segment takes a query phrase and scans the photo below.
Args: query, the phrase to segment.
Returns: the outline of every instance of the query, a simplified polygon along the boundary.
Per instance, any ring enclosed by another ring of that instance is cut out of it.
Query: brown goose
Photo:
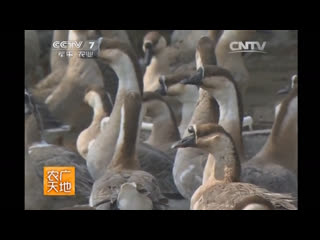
[[[243,165],[243,173],[241,177],[242,181],[256,184],[276,192],[289,192],[297,195],[297,161],[298,163],[297,140],[298,133],[297,124],[297,105],[298,97],[297,92],[298,90],[297,77],[293,77],[296,82],[291,86],[293,87],[289,94],[286,96],[280,104],[280,108],[275,120],[271,133],[262,149],[249,161]],[[265,176],[274,176],[268,178]]]
[[[143,97],[143,104],[142,106],[146,116],[148,116],[152,118],[153,127],[152,127],[150,135],[146,142],[150,145],[168,154],[170,158],[174,159],[176,151],[170,148],[172,144],[180,139],[180,135],[177,126],[176,120],[173,112],[171,108],[165,100],[159,94],[152,92],[144,92]]]
[[[91,123],[89,127],[82,131],[78,137],[77,142],[77,149],[80,155],[85,159],[86,159],[88,151],[89,146],[92,144],[96,137],[100,132],[100,123],[103,118],[109,115],[111,111],[111,104],[104,89],[101,87],[95,86],[91,86],[86,90],[86,94],[84,100],[93,110],[93,118]]]
[[[90,198],[90,206],[94,207],[98,210],[123,209],[132,209],[139,210],[145,209],[146,204],[145,201],[152,206],[152,209],[162,209],[167,201],[165,197],[161,193],[156,179],[150,174],[144,171],[139,170],[140,166],[139,161],[136,155],[136,145],[138,137],[140,116],[141,100],[141,93],[132,90],[125,93],[120,112],[120,129],[114,154],[112,160],[102,176],[95,181]],[[123,184],[127,183],[133,183],[135,189],[129,188],[124,188]],[[142,194],[139,198],[136,194],[132,200],[131,198],[134,193]]]
[[[29,115],[25,119],[25,209],[59,209],[65,207],[70,207],[79,204],[88,204],[90,193],[93,182],[89,174],[84,160],[80,156],[61,147],[54,145],[48,144],[44,141],[41,126],[41,122],[37,107],[34,103],[32,96],[26,90],[25,99],[25,112]],[[76,172],[76,196],[60,197],[47,197],[43,196],[43,166],[75,166]]]
[[[179,126],[180,135],[183,135],[189,123],[196,105],[199,95],[199,91],[197,87],[185,85],[181,84],[180,81],[191,76],[192,73],[194,73],[194,69],[188,69],[188,68],[181,71],[176,71],[175,73],[167,75],[162,75],[159,80],[160,86],[157,91],[161,94],[177,98],[182,104],[182,118],[181,122]],[[205,36],[200,39],[196,48],[195,55],[196,65],[197,69],[202,66],[202,62],[208,64],[216,65],[215,51],[215,47],[220,37],[219,30],[211,30],[211,36],[213,39]]]
[[[252,184],[238,182],[240,177],[240,171],[241,167],[237,151],[231,136],[219,125],[208,123],[209,124],[193,125],[188,128],[190,135],[184,138],[174,145],[173,147],[177,148],[194,147],[202,149],[210,153],[205,167],[204,174],[208,176],[192,196],[190,210],[214,210],[251,209],[260,209],[262,208],[280,210],[295,210],[295,199],[291,196],[287,194],[272,193],[267,190]]]
[[[179,191],[185,198],[190,199],[195,190],[201,185],[204,166],[208,156],[207,152],[200,149],[195,149],[187,148],[185,149],[178,149],[175,160],[173,171],[174,180]],[[187,124],[217,123],[219,118],[219,106],[216,100],[208,93],[204,89],[199,89],[199,96],[191,119]],[[215,64],[214,51],[214,46],[217,40],[213,41],[206,37],[202,37],[199,41],[196,51],[196,60],[197,68],[200,68],[204,64]],[[183,84],[176,83],[171,87],[169,83],[168,92],[170,91],[170,88],[183,87]],[[183,134],[185,137],[188,133],[186,129]],[[183,78],[188,77],[185,74]]]
[[[83,102],[85,90],[89,85],[94,84],[101,86],[103,85],[103,78],[98,66],[94,59],[83,59],[78,56],[78,51],[73,51],[74,56],[69,58],[69,63],[65,73],[59,84],[51,94],[47,97],[45,101],[53,115],[65,123],[71,126],[71,131],[63,138],[63,145],[68,148],[76,151],[76,141],[80,132],[89,125],[91,119],[89,114],[91,110],[89,106]],[[88,30],[69,30],[69,40],[85,41],[88,37]]]
[[[282,115],[276,119],[272,132],[267,142],[261,151],[252,159],[243,164],[243,168],[242,181],[248,182],[252,182],[273,192],[288,193],[296,194],[297,190],[297,179],[294,173],[294,167],[288,164],[296,162],[297,156],[297,136],[296,127],[289,127],[297,124],[296,118],[297,110],[296,106],[297,98],[297,89],[295,89],[289,97],[285,100],[286,104],[282,104]],[[219,122],[231,135],[234,140],[237,150],[242,146],[236,143],[241,143],[241,115],[239,110],[241,109],[240,98],[236,93],[236,85],[232,80],[231,76],[222,78],[216,76],[215,73],[218,71],[224,70],[215,66],[204,66],[200,72],[184,82],[186,84],[195,84],[208,91],[211,95],[215,97],[219,103],[220,111],[220,117]],[[293,116],[287,115],[288,124],[283,124],[283,120],[286,115],[289,102],[294,99],[292,109],[289,113]],[[239,154],[240,160],[242,160],[241,155]],[[281,130],[282,134],[278,134]],[[227,94],[227,89],[229,89]]]
[[[123,105],[124,97],[129,92],[133,91],[142,94],[143,90],[143,84],[141,72],[137,57],[131,48],[126,44],[118,41],[107,39],[101,39],[101,43],[99,57],[115,71],[119,79],[119,85],[115,103],[111,114],[109,120],[105,125],[88,151],[87,160],[88,169],[91,175],[94,179],[98,179],[104,174],[105,170],[114,156],[117,144],[117,140],[120,133],[120,126],[121,106]],[[175,196],[179,194],[174,184],[172,173],[173,162],[168,155],[147,144],[139,143],[137,147],[137,152],[141,167],[141,169],[151,174],[157,178],[161,191],[168,196]],[[141,123],[142,118],[141,118],[139,123]]]

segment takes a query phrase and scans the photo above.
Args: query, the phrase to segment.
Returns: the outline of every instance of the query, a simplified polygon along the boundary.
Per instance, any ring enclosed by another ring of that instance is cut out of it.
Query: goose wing
[[[202,191],[204,192],[198,196],[200,196],[197,201],[196,204],[199,209],[234,209],[236,205],[240,202],[244,201],[246,197],[256,196],[260,197],[268,201],[273,205],[276,210],[294,210],[297,208],[294,206],[295,200],[292,196],[288,194],[272,193],[265,189],[256,186],[256,185],[245,183],[219,183],[209,186]]]

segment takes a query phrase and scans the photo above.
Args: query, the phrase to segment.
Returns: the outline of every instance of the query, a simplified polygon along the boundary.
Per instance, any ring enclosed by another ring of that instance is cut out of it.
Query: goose
[[[173,97],[177,99],[178,101],[182,103],[181,112],[181,120],[178,128],[181,136],[183,134],[191,118],[198,99],[199,95],[197,87],[191,86],[191,87],[182,85],[184,84],[179,84],[180,81],[190,76],[192,73],[191,71],[187,71],[183,73],[176,73],[168,75],[164,75],[160,76],[159,83],[160,81],[160,87],[155,91],[163,96]]]
[[[143,94],[143,85],[142,76],[137,57],[128,44],[119,41],[107,39],[100,39],[99,57],[115,71],[119,79],[119,85],[113,109],[108,120],[89,149],[87,156],[87,163],[88,169],[93,179],[97,180],[102,176],[113,158],[117,145],[117,140],[120,133],[120,128],[121,106],[123,105],[124,97],[128,92],[133,91]],[[157,178],[161,190],[164,195],[173,198],[179,197],[179,193],[174,184],[172,173],[173,161],[168,155],[145,143],[139,143],[137,146],[137,154],[141,165],[141,169],[151,174]]]
[[[194,69],[189,69],[187,68],[180,72],[178,70],[176,73],[169,75],[164,75],[160,76],[159,81],[160,85],[157,90],[160,94],[164,95],[173,96],[177,98],[182,104],[182,119],[179,128],[180,134],[183,135],[189,123],[192,116],[195,105],[199,96],[199,91],[197,87],[180,84],[180,81],[184,79],[189,77],[194,71]],[[215,51],[215,47],[220,37],[219,30],[211,30],[212,34],[211,35],[212,38],[205,36],[200,39],[196,48],[195,54],[196,66],[198,69],[202,64],[202,62],[213,65],[216,64],[216,60],[214,52]]]
[[[89,202],[89,205],[99,210],[109,210],[118,209],[127,210],[132,209],[136,210],[155,209],[165,209],[165,205],[168,201],[162,194],[158,185],[156,178],[149,173],[139,169],[139,161],[136,155],[136,146],[140,125],[141,117],[140,113],[141,105],[141,94],[138,89],[132,90],[124,92],[123,100],[120,112],[120,131],[117,140],[116,148],[112,159],[109,165],[104,170],[103,175],[94,182]]]
[[[121,210],[152,210],[153,208],[153,204],[151,199],[147,196],[137,190],[137,184],[134,182],[130,183],[125,183],[121,185],[119,193],[117,199],[117,207]]]
[[[103,118],[109,115],[110,111],[110,103],[104,88],[97,86],[90,86],[86,89],[86,93],[84,99],[84,100],[93,110],[93,118],[91,123],[89,127],[82,131],[79,135],[77,141],[77,149],[80,155],[86,160],[88,149],[95,139],[95,138],[100,132],[100,125]]]
[[[278,95],[282,94],[286,94],[287,93],[296,86],[297,86],[297,75],[293,75],[291,79],[291,86],[285,87],[287,88],[282,89],[277,92]],[[275,118],[276,118],[280,109],[281,103],[280,103],[276,105],[275,110]]]
[[[195,190],[202,184],[202,176],[205,163],[208,156],[206,152],[199,149],[178,149],[173,169],[173,174],[175,183],[179,191],[186,199],[190,199]],[[204,90],[200,88],[199,95],[191,120],[186,124],[199,124],[211,122],[217,123],[219,118],[219,106],[216,100]],[[208,37],[204,37],[199,40],[195,55],[196,59],[197,68],[200,68],[204,64],[215,64],[214,51],[214,45],[217,40],[212,40]],[[179,83],[172,87],[168,84],[166,85],[163,83],[160,85],[170,86],[165,88],[169,92],[171,88],[175,88],[183,86],[183,84]],[[182,135],[185,137],[188,133],[186,129]],[[183,79],[187,79],[189,74],[183,76]],[[172,81],[175,83],[178,81]]]
[[[65,73],[59,84],[50,95],[46,98],[45,102],[48,106],[49,109],[56,118],[71,126],[71,131],[63,139],[63,145],[71,150],[76,151],[76,141],[79,134],[90,122],[90,117],[89,112],[91,111],[89,106],[83,102],[85,90],[89,85],[94,84],[99,86],[103,86],[103,78],[98,66],[93,59],[84,59],[77,56],[78,51],[74,49],[73,54],[74,56],[69,58],[69,63]],[[85,41],[87,38],[88,30],[69,30],[69,40]]]
[[[25,209],[58,209],[73,206],[77,204],[86,204],[89,202],[89,198],[93,181],[89,174],[84,160],[78,155],[61,147],[52,144],[48,144],[43,137],[42,126],[37,106],[34,102],[33,96],[27,91],[25,91],[25,163]],[[43,196],[43,166],[74,166],[76,170],[76,192],[75,196],[61,197],[47,197]]]
[[[211,65],[205,65],[200,67],[196,73],[188,79],[181,80],[181,83],[185,84],[189,84],[200,85],[200,87],[210,92],[216,99],[219,105],[220,114],[219,123],[222,126],[230,133],[235,142],[239,156],[241,161],[244,161],[243,149],[242,136],[242,131],[243,111],[242,107],[241,96],[236,84],[230,72],[223,68],[217,66]]]
[[[190,210],[232,210],[236,209],[251,210],[265,209],[286,210],[296,210],[295,202],[295,198],[288,194],[274,193],[253,184],[239,182],[241,165],[235,145],[230,134],[219,125],[212,123],[206,123],[208,124],[193,125],[188,128],[189,135],[172,146],[175,148],[180,148],[193,147],[200,148],[208,152],[209,156],[204,171],[204,175],[208,175],[206,179],[200,187],[196,190],[191,199]]]
[[[288,95],[281,102],[279,111],[277,115],[270,134],[265,144],[262,148],[251,160],[244,164],[243,169],[242,180],[248,182],[259,185],[277,192],[290,192],[297,196],[297,164],[298,160],[297,145],[297,136],[298,132],[297,125],[297,105],[298,97],[297,92],[298,88],[297,80],[297,76],[292,77],[296,82]],[[274,176],[273,179],[264,176]],[[260,165],[260,168],[255,167]]]
[[[176,151],[172,151],[171,146],[172,144],[180,139],[180,135],[177,126],[176,120],[173,112],[171,108],[168,104],[159,94],[152,92],[143,92],[143,109],[144,115],[148,116],[152,118],[153,125],[151,130],[151,134],[145,142],[150,145],[168,154],[170,158],[174,159]]]
[[[107,92],[112,104],[115,102],[116,95],[118,86],[118,78],[116,74],[109,65],[105,64],[100,58],[94,58],[97,63],[103,75],[105,88]],[[99,37],[103,37],[106,38],[120,41],[124,42],[132,47],[132,44],[129,38],[128,34],[126,30],[95,30],[96,34],[98,37],[96,37],[92,36],[91,39],[96,39]]]
[[[144,81],[145,91],[156,91],[159,87],[159,78],[163,75],[167,75],[173,73],[183,73],[189,71],[195,70],[195,64],[190,59],[186,62],[181,55],[182,49],[177,48],[172,46],[168,46],[166,40],[160,33],[152,31],[146,34],[144,38],[143,45],[143,51],[145,55],[145,61],[146,69],[143,80]],[[179,99],[175,96],[166,96],[165,98],[174,111],[177,119],[180,119],[181,112],[182,111],[186,111],[186,104],[184,109],[185,110],[181,109],[181,103],[184,104],[181,99]],[[194,91],[190,94],[191,96],[196,95],[197,98],[197,89],[189,86],[185,89],[194,89]],[[194,110],[194,105],[189,108]]]
[[[165,74],[169,73],[169,68],[170,64],[168,60],[170,57],[171,50],[167,48],[167,42],[165,38],[161,34],[157,32],[148,32],[144,38],[143,45],[143,51],[145,55],[144,63],[147,67],[143,78],[144,86],[144,91],[153,91],[157,89],[159,83],[158,80],[161,73]]]
[[[288,149],[296,149],[297,132],[288,127],[284,124],[281,124],[287,110],[288,102],[296,97],[296,90],[294,90],[286,102],[282,108],[283,112],[279,118],[275,121],[272,132],[265,145],[261,151],[254,157],[243,164],[243,168],[242,181],[247,182],[252,182],[273,192],[296,194],[297,188],[297,181],[294,172],[294,168],[292,163],[296,162],[297,156],[296,152]],[[223,126],[226,131],[231,135],[234,140],[237,150],[242,149],[242,145],[241,123],[241,99],[238,93],[236,84],[232,79],[231,75],[225,74],[225,78],[215,77],[216,73],[221,71],[227,73],[225,69],[214,66],[207,65],[199,69],[198,73],[188,79],[183,81],[184,84],[195,84],[206,90],[216,97],[219,104],[220,112],[219,124]],[[293,117],[288,116],[288,123],[292,124],[296,124],[296,104],[292,109],[292,113]],[[286,133],[286,138],[279,137],[279,131]],[[239,154],[240,161],[245,162],[240,150]]]

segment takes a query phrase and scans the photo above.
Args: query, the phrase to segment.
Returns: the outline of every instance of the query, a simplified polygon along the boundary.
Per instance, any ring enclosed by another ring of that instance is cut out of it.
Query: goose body
[[[48,144],[43,140],[40,127],[37,121],[31,121],[32,124],[27,124],[29,120],[33,118],[38,114],[35,110],[36,106],[31,106],[32,102],[26,102],[33,111],[31,115],[26,119],[25,126],[25,191],[25,209],[59,209],[65,207],[70,207],[79,204],[84,204],[88,203],[93,182],[86,167],[85,161],[77,154],[69,151],[64,148],[54,145]],[[75,196],[61,197],[50,197],[50,198],[43,196],[43,166],[75,166],[76,172],[75,180],[76,184],[76,192]]]
[[[188,128],[190,135],[184,138],[174,145],[174,147],[198,147],[210,153],[205,167],[204,174],[209,173],[207,178],[204,180],[202,185],[196,190],[191,199],[190,210],[226,210],[239,209],[239,205],[242,205],[241,209],[247,210],[252,209],[258,209],[262,206],[268,209],[285,210],[293,210],[297,208],[294,206],[295,200],[291,195],[287,194],[274,193],[252,184],[239,182],[240,172],[240,163],[234,143],[231,136],[221,126],[210,123],[209,124],[193,125]],[[259,199],[264,199],[265,203],[260,202]],[[244,200],[247,203],[243,204]]]
[[[77,149],[79,153],[82,157],[86,159],[88,151],[88,149],[93,143],[96,137],[100,132],[101,127],[100,127],[102,119],[108,115],[110,111],[106,105],[107,105],[108,98],[107,98],[103,88],[93,87],[88,89],[84,99],[85,102],[92,107],[94,112],[92,121],[89,127],[82,131],[78,137],[77,142]]]
[[[171,145],[175,142],[180,139],[180,135],[177,126],[176,120],[173,112],[171,108],[165,100],[159,94],[151,92],[144,92],[143,99],[143,108],[146,115],[152,118],[153,125],[151,131],[150,135],[146,142],[148,144],[168,154],[170,158],[174,159],[176,151],[171,150]]]
[[[145,197],[149,197],[148,203],[152,202],[152,209],[159,209],[158,206],[165,199],[161,193],[156,178],[149,173],[139,170],[140,166],[139,161],[135,154],[136,150],[136,143],[140,126],[139,125],[141,102],[141,94],[137,88],[136,91],[130,91],[125,95],[123,105],[121,108],[120,132],[117,141],[116,149],[113,157],[105,172],[100,178],[95,181],[90,198],[90,206],[100,210],[116,209],[119,207],[123,209],[145,209],[145,204],[142,204],[147,200],[142,196],[135,195],[135,200],[131,202],[127,197],[133,194],[132,189],[123,189],[123,184],[134,182],[138,187],[135,189],[139,192],[145,192]]]
[[[243,165],[242,181],[253,183],[259,185],[276,192],[289,192],[297,195],[297,163],[298,159],[297,148],[297,103],[298,99],[297,92],[297,85],[295,85],[288,96],[281,102],[279,112],[276,117],[271,133],[262,149],[249,161]],[[267,178],[263,176],[274,176]],[[254,167],[259,165],[259,168]]]
[[[295,160],[297,157],[296,150],[288,150],[291,148],[296,149],[296,141],[297,137],[296,118],[294,118],[281,126],[286,126],[288,127],[283,127],[282,130],[291,136],[286,138],[288,140],[279,140],[277,143],[281,148],[273,144],[275,134],[271,134],[267,142],[263,148],[255,157],[243,164],[243,172],[241,176],[242,181],[254,183],[271,191],[280,193],[287,192],[296,194],[296,178],[294,175],[294,167],[288,163],[296,162]],[[232,136],[236,145],[241,142],[241,131],[239,119],[241,119],[241,114],[239,114],[240,106],[236,109],[237,103],[227,108],[225,104],[220,104],[220,118],[225,116],[223,121],[219,120],[219,122]],[[207,90],[220,101],[226,96],[228,96],[228,100],[224,100],[227,103],[232,104],[230,97],[242,99],[234,93],[227,94],[223,89],[228,87],[222,83],[228,78],[224,80],[213,77],[207,79],[207,80],[196,83],[201,85],[201,87]],[[280,131],[279,121],[275,120],[274,128]],[[291,112],[296,115],[296,105],[293,101],[292,111]],[[223,111],[231,111],[234,117],[223,114]],[[210,69],[217,68],[212,66],[204,66],[205,71]],[[194,78],[184,82],[195,83],[195,78]],[[238,125],[236,132],[231,128]],[[290,119],[290,110],[286,119]],[[235,87],[235,84],[229,84],[229,88],[231,86]],[[242,154],[239,154],[240,159],[243,159]],[[282,119],[286,110],[283,110]],[[241,149],[241,145],[236,149]],[[207,74],[203,73],[201,74],[204,76]],[[287,109],[284,105],[283,109]],[[220,94],[218,90],[220,87]]]
[[[88,169],[92,177],[97,180],[104,174],[114,155],[118,144],[117,140],[121,133],[120,127],[121,117],[121,107],[128,92],[132,91],[142,93],[143,82],[137,58],[129,46],[118,41],[104,39],[101,44],[100,57],[106,61],[114,70],[117,74],[119,79],[119,86],[114,106],[109,119],[89,149],[87,157],[87,163]],[[173,160],[164,153],[146,144],[139,143],[137,147],[138,158],[141,165],[141,169],[150,173],[157,178],[161,190],[164,194],[177,195],[178,191],[175,186],[173,181],[172,174]],[[138,120],[140,124],[142,119]]]
[[[175,183],[180,192],[185,198],[190,199],[197,188],[201,185],[203,177],[203,170],[208,157],[208,153],[200,149],[184,148],[182,149],[178,149],[175,160],[173,172]],[[216,100],[208,93],[204,90],[200,89],[198,94],[199,96],[191,119],[187,124],[217,123],[219,119],[219,106]],[[199,42],[196,51],[196,60],[197,68],[199,68],[205,64],[215,64],[214,50],[217,39],[212,40],[204,36]],[[179,80],[184,80],[191,76],[187,73],[177,81],[174,81],[176,86],[173,87],[183,87],[183,84],[179,83]],[[187,128],[183,133],[184,138],[188,133]],[[169,86],[168,90],[170,90],[170,85]]]
[[[101,72],[93,59],[82,59],[77,56],[77,51],[73,51],[74,56],[69,59],[69,63],[65,73],[60,83],[50,95],[45,99],[49,109],[55,117],[61,120],[72,127],[72,129],[68,135],[64,139],[63,145],[71,149],[76,150],[76,141],[79,134],[83,129],[89,125],[90,119],[89,112],[90,114],[90,107],[83,102],[85,90],[89,85],[94,84],[102,87],[103,81]],[[85,41],[87,38],[88,30],[71,30],[69,33],[69,40]]]

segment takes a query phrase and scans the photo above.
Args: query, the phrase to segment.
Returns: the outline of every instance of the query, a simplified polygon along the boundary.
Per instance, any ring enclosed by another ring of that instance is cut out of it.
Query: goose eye
[[[194,133],[194,130],[192,126],[189,126],[188,129],[189,134],[190,133]]]

